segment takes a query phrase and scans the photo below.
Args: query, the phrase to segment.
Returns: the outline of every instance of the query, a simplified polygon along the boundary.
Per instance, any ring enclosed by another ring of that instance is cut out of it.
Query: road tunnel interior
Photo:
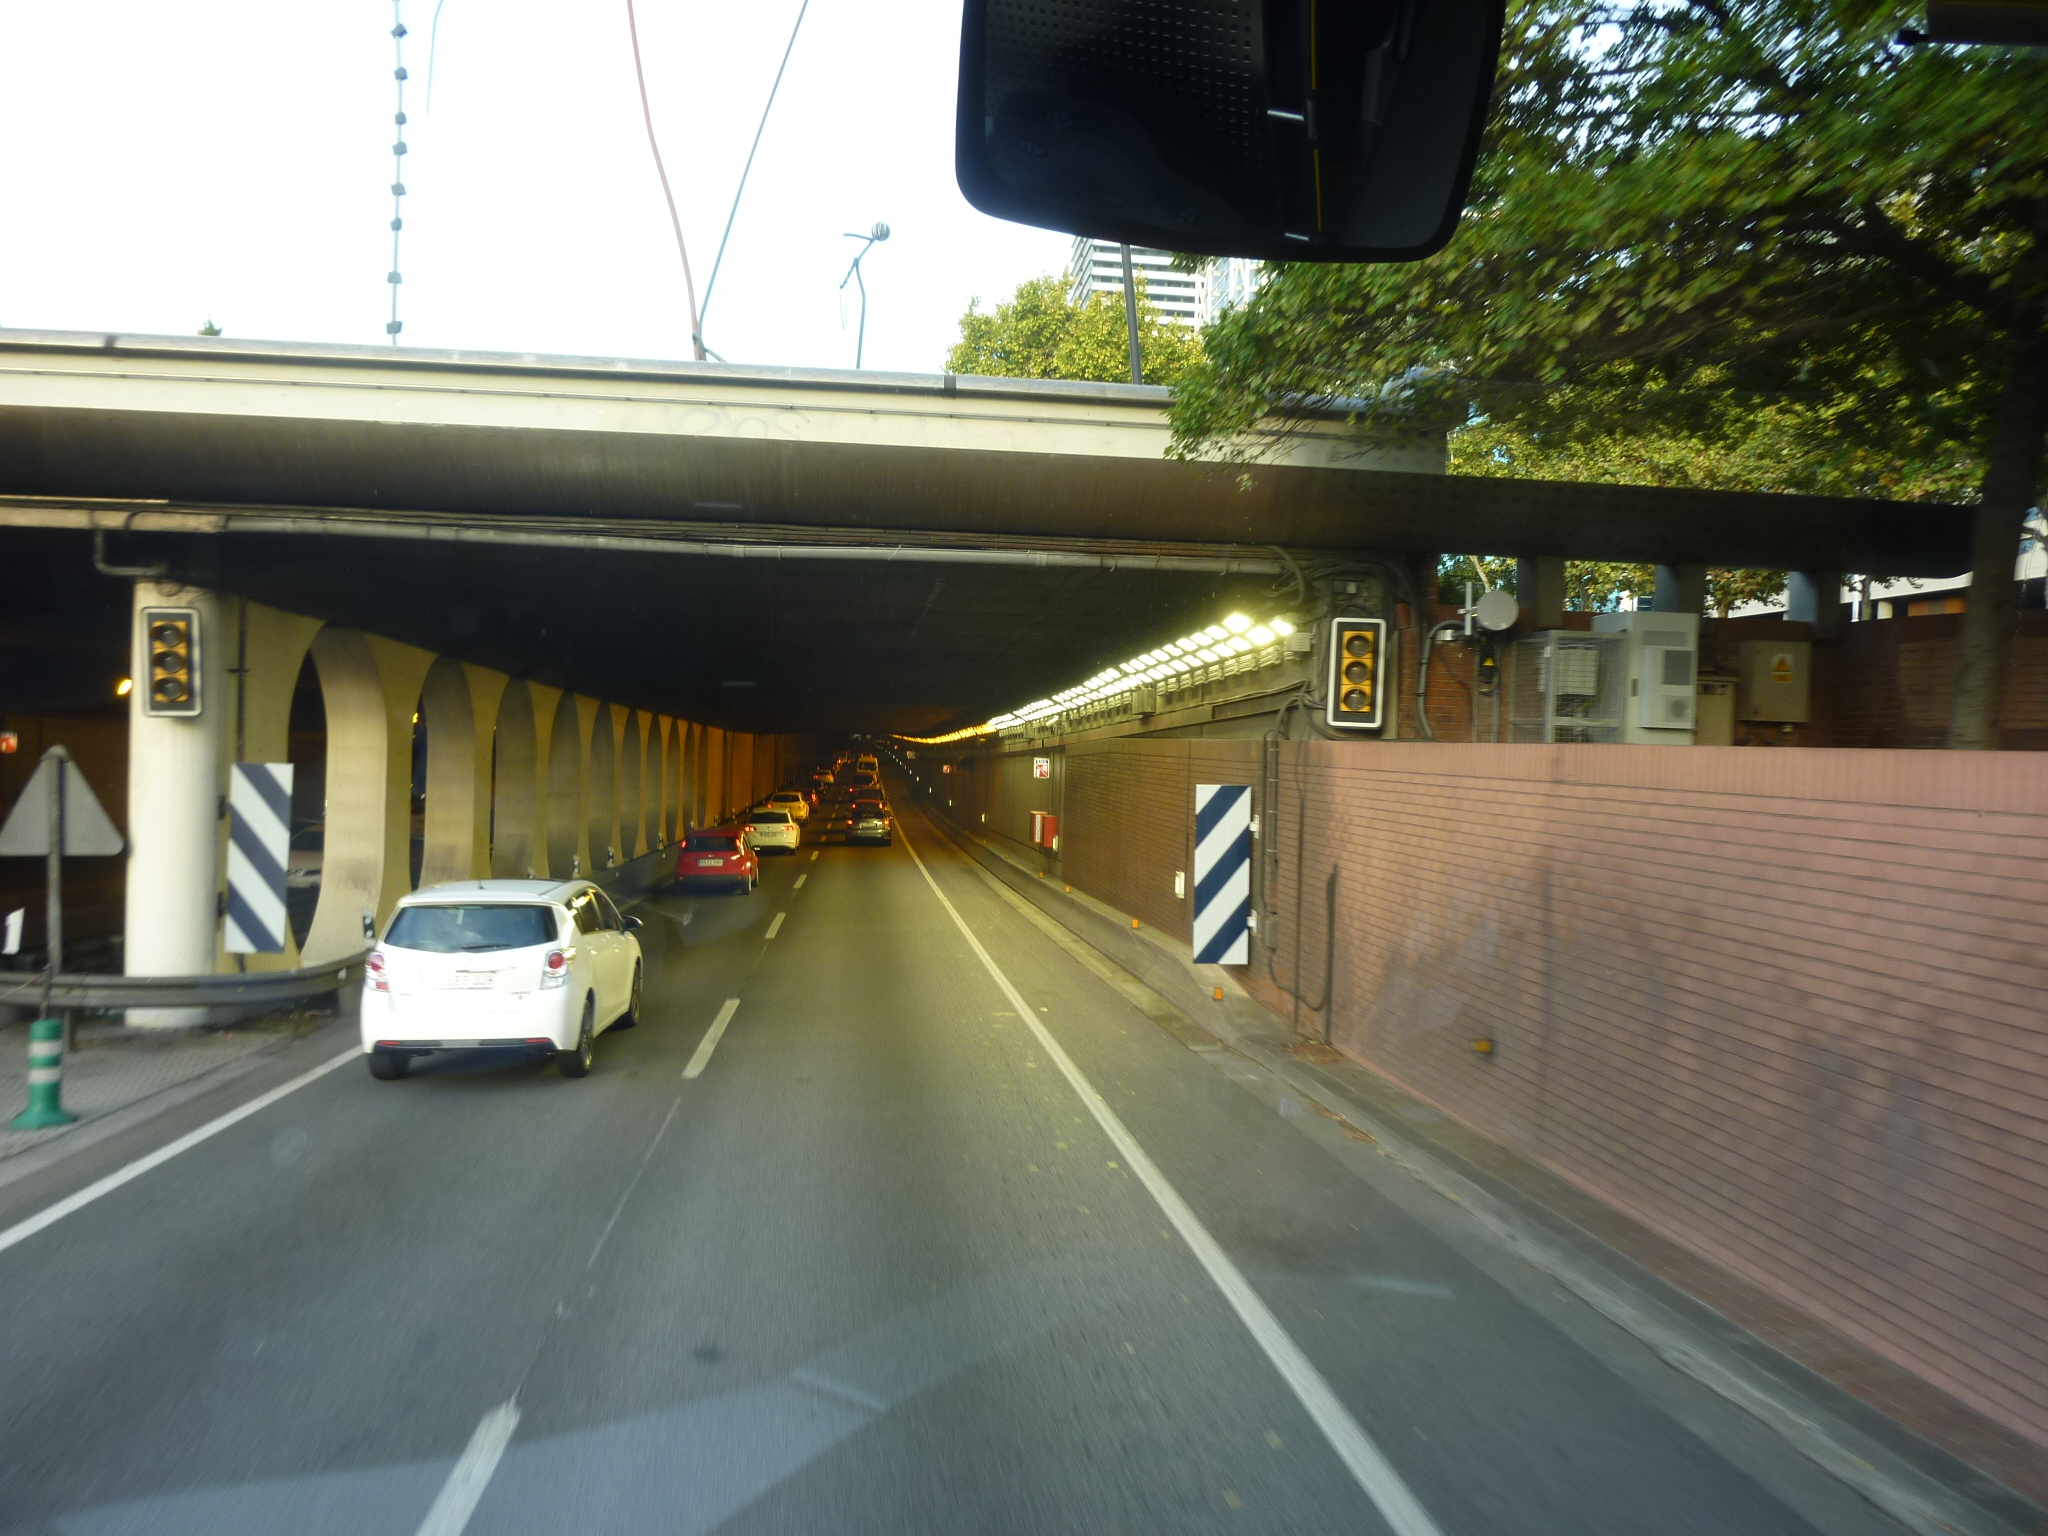
[[[873,560],[736,559],[730,556],[440,544],[415,540],[230,535],[132,536],[109,541],[121,562],[166,564],[171,577],[635,709],[759,732],[877,730],[926,735],[970,724],[1061,687],[1151,643],[1237,607],[1272,605],[1274,577],[1189,571],[925,563],[878,552]],[[99,665],[74,691],[105,698],[110,680],[125,671],[126,583],[94,572],[89,535],[13,528],[2,533],[10,567],[38,597],[15,622]]]

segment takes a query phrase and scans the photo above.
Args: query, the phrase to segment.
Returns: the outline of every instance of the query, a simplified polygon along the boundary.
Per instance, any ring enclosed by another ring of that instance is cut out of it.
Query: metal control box
[[[1697,714],[1697,674],[1699,615],[1645,610],[1634,610],[1593,616],[1594,632],[1621,636],[1625,644],[1625,673],[1627,681],[1626,725],[1622,739],[1632,744],[1693,745]]]
[[[1812,647],[1809,641],[1746,640],[1741,643],[1736,717],[1745,721],[1796,724],[1810,721]]]

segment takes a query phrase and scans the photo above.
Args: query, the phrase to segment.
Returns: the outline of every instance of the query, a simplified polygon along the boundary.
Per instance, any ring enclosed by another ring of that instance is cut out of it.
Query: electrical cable
[[[693,338],[701,353],[705,350],[701,332],[715,289],[715,284],[754,159],[810,1],[803,0],[773,82],[744,166],[708,280],[701,309],[698,313],[698,333]]]
[[[704,361],[704,350],[700,337],[701,329],[693,277],[678,214],[659,148],[652,120],[637,32],[637,22],[633,0],[626,0],[626,5],[636,78],[648,139],[671,218],[685,278],[693,352],[696,360]]]
[[[429,73],[427,79],[425,113],[430,115],[437,53],[438,25],[442,9],[447,0],[437,0],[430,27]]]

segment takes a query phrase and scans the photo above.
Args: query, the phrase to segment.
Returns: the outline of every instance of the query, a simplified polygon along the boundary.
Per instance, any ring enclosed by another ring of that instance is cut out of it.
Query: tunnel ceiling
[[[1271,579],[1065,569],[726,559],[521,549],[472,549],[288,538],[232,540],[220,551],[219,586],[279,607],[359,627],[562,688],[660,712],[751,731],[874,730],[924,735],[975,722],[1051,691],[1240,606],[1272,608]]]

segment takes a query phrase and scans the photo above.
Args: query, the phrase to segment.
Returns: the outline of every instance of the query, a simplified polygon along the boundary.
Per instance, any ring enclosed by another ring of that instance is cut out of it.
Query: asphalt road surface
[[[389,1084],[348,1061],[0,1251],[0,1530],[84,1536],[389,1533],[1008,1532],[1630,1533],[1894,1532],[1875,1510],[1536,1273],[1490,1247],[1448,1203],[1241,1057],[1183,1045],[1072,944],[1048,933],[913,812],[893,848],[818,847],[767,859],[754,896],[664,894],[639,904],[648,969],[644,1024],[603,1038],[588,1080],[521,1063],[428,1064]],[[270,1067],[0,1191],[3,1230],[326,1060],[351,1042],[329,1031]]]

